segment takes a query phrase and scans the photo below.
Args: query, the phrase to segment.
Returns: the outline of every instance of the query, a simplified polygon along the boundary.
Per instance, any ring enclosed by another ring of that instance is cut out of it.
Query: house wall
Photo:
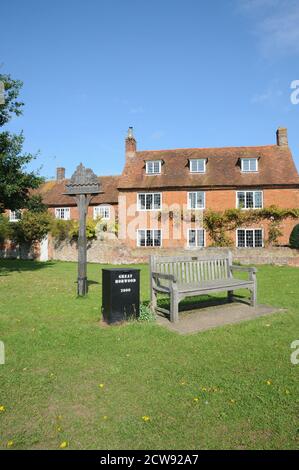
[[[197,227],[198,228],[202,227],[202,211],[187,211],[187,190],[180,190],[176,191],[172,190],[164,191],[155,190],[151,191],[139,190],[141,191],[121,191],[119,198],[119,215],[120,231],[119,236],[122,241],[132,248],[136,246],[136,231],[139,229],[161,229],[163,240],[162,242],[163,248],[182,248],[187,247],[187,232],[189,228]],[[276,205],[281,208],[292,208],[299,207],[299,189],[263,189],[263,206],[268,207],[272,205]],[[206,196],[205,206],[206,210],[222,211],[228,209],[236,207],[236,190],[228,189],[229,190],[221,189],[217,190],[205,190]],[[159,211],[137,211],[137,196],[138,192],[162,192],[162,213],[161,220],[159,220]],[[279,243],[283,245],[288,244],[290,233],[293,227],[297,222],[291,219],[283,221],[283,236],[279,239]],[[171,221],[167,215],[170,211],[176,211],[180,212],[184,207],[186,211],[185,221],[181,221],[179,216]],[[264,221],[256,225],[253,224],[250,228],[264,228],[264,241],[268,236],[268,222]],[[191,212],[198,215],[198,219],[196,223],[188,221],[187,213]],[[236,243],[236,235],[233,231],[230,236],[234,244]],[[211,245],[211,240],[206,235],[206,246]],[[241,190],[245,188],[238,188]]]

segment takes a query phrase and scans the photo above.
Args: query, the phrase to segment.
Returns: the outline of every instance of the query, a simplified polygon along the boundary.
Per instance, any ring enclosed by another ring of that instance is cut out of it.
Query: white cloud
[[[144,108],[142,106],[138,106],[136,107],[132,107],[129,112],[131,113],[129,114],[140,114],[145,112]]]
[[[274,105],[283,94],[282,90],[273,88],[274,87],[269,87],[267,90],[261,93],[254,94],[251,100],[252,104],[258,104],[269,103]]]
[[[265,56],[272,56],[295,55],[299,54],[299,5],[297,0],[242,0],[238,2],[238,11],[242,11],[243,14],[247,14],[255,23],[255,33],[258,38],[261,51]]]

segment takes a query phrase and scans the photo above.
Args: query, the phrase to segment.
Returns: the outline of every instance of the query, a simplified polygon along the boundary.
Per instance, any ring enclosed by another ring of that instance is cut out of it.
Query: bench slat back
[[[221,280],[231,277],[230,265],[231,263],[231,253],[214,256],[209,256],[205,255],[201,256],[167,257],[151,256],[151,271],[167,274],[173,274],[177,279],[178,283],[184,284],[199,283],[206,281]],[[167,281],[163,283],[167,284]]]

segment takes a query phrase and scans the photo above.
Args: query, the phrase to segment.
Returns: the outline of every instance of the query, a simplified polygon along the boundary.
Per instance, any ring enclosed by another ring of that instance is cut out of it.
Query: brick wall
[[[172,256],[180,256],[178,255],[201,253],[204,251],[212,254],[221,251],[227,252],[229,248],[206,248],[202,250],[169,248],[167,249],[160,248],[156,249],[150,248],[133,248],[116,240],[110,240],[105,238],[101,240],[96,240],[90,243],[87,254],[88,262],[118,264],[147,263],[150,254]],[[285,247],[276,247],[272,248],[246,249],[233,248],[229,250],[233,252],[233,260],[244,264],[270,264],[299,266],[299,250],[295,250]],[[77,243],[63,243],[56,245],[51,241],[51,247],[52,259],[66,261],[77,261]]]
[[[159,221],[157,216],[158,212],[154,211],[137,211],[137,192],[134,191],[120,192],[119,202],[120,224],[120,238],[129,246],[133,248],[136,247],[136,229],[155,228],[162,229],[163,243],[163,248],[185,248],[187,245],[187,230],[196,226],[201,227],[201,223],[179,224],[166,218]],[[299,207],[299,189],[264,189],[263,193],[264,207],[275,205],[282,208],[294,208]],[[221,189],[206,191],[206,209],[210,209],[216,211],[221,211],[236,207],[236,190],[226,190]],[[188,191],[184,190],[176,191],[162,191],[162,204],[167,211],[178,210],[187,204],[187,195]],[[291,230],[296,223],[294,220],[285,220],[283,224],[283,235],[279,240],[280,245],[285,245],[288,243]],[[267,239],[268,235],[268,222],[263,222],[250,228],[264,228],[264,238]],[[236,243],[236,235],[232,232],[231,237],[234,244]],[[126,208],[127,216],[123,218],[124,208]],[[207,247],[211,244],[207,236]]]

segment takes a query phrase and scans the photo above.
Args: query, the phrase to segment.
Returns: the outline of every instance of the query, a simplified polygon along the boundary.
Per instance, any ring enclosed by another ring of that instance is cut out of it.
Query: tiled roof
[[[139,151],[132,157],[127,157],[126,164],[118,185],[118,189],[141,189],[199,187],[231,187],[293,185],[299,185],[299,177],[292,156],[291,152],[287,146],[269,145],[270,146],[248,147],[204,148],[182,149],[151,151]],[[241,173],[240,158],[258,158],[258,173]],[[206,174],[190,173],[188,161],[193,158],[207,159]],[[149,160],[163,160],[161,175],[145,175],[145,162]]]
[[[39,189],[39,193],[43,195],[43,202],[49,206],[68,206],[77,205],[73,197],[63,194],[66,190],[64,185],[70,181],[66,179],[61,181],[48,181],[43,184]],[[102,176],[98,177],[101,193],[91,199],[91,205],[100,204],[114,204],[118,202],[118,192],[117,188],[118,184],[119,176]]]

